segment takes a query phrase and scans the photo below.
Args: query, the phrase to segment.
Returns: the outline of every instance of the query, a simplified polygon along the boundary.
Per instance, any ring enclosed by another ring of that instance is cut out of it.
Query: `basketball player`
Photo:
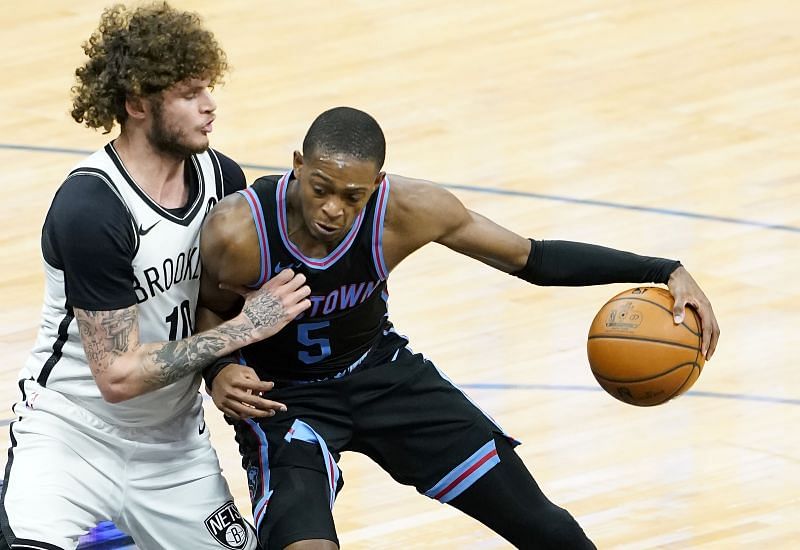
[[[357,451],[370,457],[400,483],[413,486],[424,495],[452,505],[487,525],[518,548],[595,548],[571,515],[547,499],[513,449],[516,442],[444,377],[431,362],[413,351],[388,320],[386,284],[390,272],[407,256],[429,242],[436,242],[535,284],[576,286],[620,282],[667,284],[676,301],[675,318],[681,319],[687,302],[698,308],[703,328],[703,354],[712,356],[720,332],[708,299],[678,261],[641,256],[583,243],[527,240],[466,209],[452,194],[435,184],[382,173],[385,150],[384,135],[374,118],[353,108],[335,108],[320,115],[309,128],[301,152],[294,152],[292,172],[259,178],[252,186],[223,200],[208,218],[201,236],[201,255],[205,266],[201,283],[201,321],[209,326],[238,314],[240,300],[236,294],[219,289],[219,282],[234,287],[257,287],[290,268],[306,275],[313,305],[274,337],[240,349],[242,365],[222,359],[206,370],[206,382],[218,407],[233,420],[250,486],[253,514],[263,548],[338,548],[332,512],[335,497],[343,482],[337,463],[342,451]],[[276,402],[287,406],[269,419]]]
[[[102,520],[111,520],[133,537],[141,549],[255,549],[255,536],[235,507],[204,424],[198,386],[202,367],[242,346],[270,336],[309,306],[303,275],[280,274],[259,290],[246,293],[241,313],[210,331],[192,335],[200,275],[199,232],[205,214],[223,196],[244,187],[244,174],[232,160],[208,148],[216,104],[208,91],[226,69],[225,55],[195,14],[176,11],[163,3],[128,11],[120,5],[105,10],[98,29],[84,46],[89,61],[76,71],[72,116],[77,122],[110,131],[116,120],[121,126],[120,136],[71,170],[55,196],[45,221],[41,241],[46,280],[43,313],[37,342],[19,377],[20,400],[15,405],[0,513],[0,549],[75,549],[79,538]]]

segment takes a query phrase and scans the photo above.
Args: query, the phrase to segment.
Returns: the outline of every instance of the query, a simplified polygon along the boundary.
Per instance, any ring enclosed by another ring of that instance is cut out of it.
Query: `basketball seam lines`
[[[698,367],[700,371],[700,375],[702,373],[703,365],[700,365],[698,361],[701,353],[702,347],[702,336],[701,334],[697,334],[698,338],[698,345],[696,354],[695,359],[695,363]]]
[[[593,335],[588,337],[588,340],[599,339],[610,339],[631,340],[648,342],[659,343],[682,348],[699,351],[697,347],[691,345],[652,338],[618,335],[608,335],[605,334],[601,335]]]
[[[683,389],[689,381],[691,377],[694,372],[694,368],[689,371],[689,373],[684,381],[673,393],[666,401],[668,401],[679,395],[683,393]],[[698,370],[702,371],[702,369],[697,363],[693,364],[698,368]],[[697,376],[699,377],[700,372]]]
[[[650,381],[671,373],[679,369],[688,365],[692,365],[692,369],[690,371],[690,377],[695,367],[700,368],[698,364],[694,362],[684,362],[670,369],[647,378],[629,379],[630,380],[622,379],[608,378],[593,372],[596,378],[609,382],[622,383],[636,383]],[[687,379],[682,383],[680,387],[683,387],[688,379],[687,375]]]

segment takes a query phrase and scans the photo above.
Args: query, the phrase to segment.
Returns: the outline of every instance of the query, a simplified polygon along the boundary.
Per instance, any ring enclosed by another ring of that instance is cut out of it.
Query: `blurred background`
[[[800,380],[794,343],[800,324],[800,142],[792,137],[800,124],[800,6],[787,0],[613,0],[450,2],[344,0],[279,2],[194,0],[171,3],[200,13],[227,53],[232,69],[215,94],[219,106],[211,145],[244,165],[248,180],[287,169],[312,119],[331,106],[348,105],[370,112],[381,124],[388,140],[386,171],[445,184],[470,208],[523,235],[537,238],[579,240],[681,260],[711,298],[723,332],[718,349],[691,392],[662,406],[644,409],[622,404],[600,390],[589,371],[585,350],[588,325],[605,300],[632,285],[583,288],[537,288],[432,244],[399,265],[390,279],[390,311],[396,327],[524,445],[517,449],[548,496],[575,516],[599,548],[794,548],[800,540],[800,439]],[[74,163],[115,137],[83,128],[68,117],[74,69],[84,61],[80,45],[92,33],[107,2],[28,1],[5,9],[0,19],[0,114],[0,404],[2,425],[11,423],[17,373],[34,341],[43,296],[39,230],[53,194]],[[505,548],[509,546],[483,526],[396,483],[363,456],[344,455],[341,465],[346,483],[334,509],[343,548]],[[209,402],[206,413],[225,472],[241,510],[249,510],[247,487],[232,432]]]

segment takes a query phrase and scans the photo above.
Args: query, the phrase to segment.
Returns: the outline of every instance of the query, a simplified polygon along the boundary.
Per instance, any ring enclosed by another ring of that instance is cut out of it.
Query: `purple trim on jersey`
[[[296,419],[287,433],[284,439],[289,443],[292,439],[296,439],[310,443],[316,443],[320,445],[328,477],[330,505],[332,511],[336,495],[336,489],[340,475],[340,471],[323,438],[318,434],[306,423],[298,419]]]
[[[326,258],[310,258],[304,255],[296,245],[289,240],[286,210],[286,193],[291,172],[287,172],[279,181],[276,190],[276,196],[279,234],[284,245],[290,253],[307,266],[321,270],[327,269],[346,253],[354,241],[362,224],[364,216],[364,209],[359,213],[354,222],[352,227],[343,240]]]
[[[372,255],[376,271],[382,281],[388,278],[388,271],[383,253],[383,238],[384,224],[390,188],[388,177],[384,177],[382,182],[378,189],[378,196],[373,224],[373,232]]]
[[[273,491],[269,490],[270,472],[268,454],[268,442],[263,431],[257,423],[251,419],[245,419],[245,421],[260,443],[259,448],[259,464],[261,472],[261,497],[258,501],[253,503],[253,512],[255,527],[258,532],[260,525],[264,518],[266,509]]]
[[[459,495],[473,484],[500,461],[495,445],[494,440],[490,440],[470,457],[455,468],[430,489],[425,492],[426,496],[446,503]]]
[[[251,188],[238,191],[248,202],[256,227],[259,242],[260,254],[260,274],[258,280],[250,287],[257,288],[264,284],[271,276],[271,266],[268,240],[266,230],[266,225],[263,210],[260,202],[255,192]]]

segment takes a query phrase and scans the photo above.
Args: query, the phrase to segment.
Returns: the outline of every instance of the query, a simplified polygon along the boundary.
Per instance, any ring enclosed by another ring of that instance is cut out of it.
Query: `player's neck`
[[[142,132],[122,132],[113,145],[120,157],[124,166],[138,186],[155,202],[166,208],[176,208],[184,206],[188,198],[189,191],[184,178],[185,159],[168,154],[153,147],[150,142]]]

